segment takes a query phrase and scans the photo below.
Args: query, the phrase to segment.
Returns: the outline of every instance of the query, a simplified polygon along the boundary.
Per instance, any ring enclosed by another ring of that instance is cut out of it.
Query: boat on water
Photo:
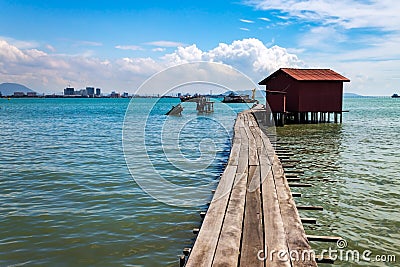
[[[250,98],[249,95],[238,95],[231,92],[229,95],[225,96],[223,100],[221,101],[224,103],[253,103],[257,101],[253,98]]]
[[[197,99],[201,97],[199,94],[196,94],[192,96],[193,95],[186,94],[188,95],[184,95],[180,96],[181,103],[182,102],[197,102]]]
[[[398,94],[394,94],[390,97],[395,98],[400,98],[400,96]]]
[[[182,108],[181,104],[176,105],[178,106],[172,106],[172,108],[164,115],[171,115],[180,116],[183,110],[183,106]]]

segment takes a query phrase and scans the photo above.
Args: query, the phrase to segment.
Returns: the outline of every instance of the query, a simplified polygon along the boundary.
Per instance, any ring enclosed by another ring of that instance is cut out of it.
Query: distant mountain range
[[[26,93],[31,92],[36,92],[31,89],[23,85],[15,83],[3,83],[1,84],[0,85],[0,93],[4,96],[10,96],[14,94],[14,92],[22,92],[26,94]]]

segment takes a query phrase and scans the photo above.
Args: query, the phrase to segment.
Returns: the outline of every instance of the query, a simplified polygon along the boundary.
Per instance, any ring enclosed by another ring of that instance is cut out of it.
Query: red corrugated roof
[[[267,81],[274,77],[281,71],[289,75],[295,79],[299,81],[338,81],[347,82],[351,81],[347,78],[339,74],[332,70],[328,69],[303,69],[285,68],[281,68],[259,83],[261,85],[265,85]]]
[[[332,70],[328,69],[301,69],[285,68],[281,68],[281,70],[297,80],[302,80],[307,81],[316,80],[337,81],[350,81],[349,79],[339,74]]]

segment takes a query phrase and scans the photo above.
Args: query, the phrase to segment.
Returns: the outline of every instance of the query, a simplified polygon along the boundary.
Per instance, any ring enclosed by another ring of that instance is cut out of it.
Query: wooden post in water
[[[180,263],[179,264],[180,267],[183,267],[184,266],[186,262],[185,257],[185,255],[180,255],[179,260]]]

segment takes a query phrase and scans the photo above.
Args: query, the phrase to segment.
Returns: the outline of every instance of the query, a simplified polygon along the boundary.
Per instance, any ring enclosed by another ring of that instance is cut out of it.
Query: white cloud
[[[157,41],[149,42],[145,43],[145,44],[153,46],[164,47],[175,47],[184,46],[186,45],[180,42],[168,41],[160,40],[162,41]]]
[[[175,51],[174,53],[168,54],[163,57],[163,59],[171,65],[186,63],[195,61],[199,61],[203,60],[203,53],[194,43],[193,45],[185,47],[178,47]]]
[[[400,30],[400,16],[398,15],[400,11],[400,7],[397,0],[374,0],[370,1],[348,0],[337,0],[335,1],[327,0],[245,0],[244,3],[262,10],[279,10],[290,15],[290,17],[308,21],[313,21],[327,25],[330,24],[340,25],[346,29],[370,27],[371,28],[379,28],[387,31],[396,30]]]
[[[153,48],[152,51],[155,52],[162,52],[166,50],[166,48],[158,47],[157,48]]]
[[[337,44],[345,42],[348,40],[347,36],[341,33],[334,27],[324,26],[319,27],[315,27],[311,29],[300,38],[299,43],[300,47],[304,47],[313,48],[319,50],[330,50],[335,49]]]
[[[81,41],[74,41],[74,45],[77,46],[91,46],[96,47],[104,45],[100,42],[89,41],[83,40],[79,40]]]
[[[4,40],[0,40],[0,56],[1,62],[14,62],[23,61],[27,59],[28,57],[20,50],[16,47],[10,44],[6,41]]]
[[[260,40],[252,38],[234,41],[230,44],[222,43],[210,50],[203,51],[194,44],[186,47],[179,46],[173,53],[167,54],[157,60],[150,58],[122,58],[113,60],[101,59],[92,56],[51,54],[35,49],[19,49],[5,41],[0,39],[0,80],[5,81],[23,83],[39,91],[52,92],[61,92],[64,87],[69,84],[77,88],[85,87],[89,84],[102,88],[106,92],[113,90],[133,92],[145,79],[169,66],[185,63],[202,61],[226,63],[246,74],[257,82],[270,73],[280,67],[295,67],[304,66],[303,62],[298,59],[296,55],[288,53],[286,49],[278,46],[266,47]],[[189,77],[194,74],[190,72],[181,75]]]
[[[150,58],[125,58],[113,60],[99,59],[92,56],[49,54],[36,49],[19,49],[5,41],[0,39],[0,59],[2,71],[0,79],[24,83],[40,90],[50,91],[54,92],[57,87],[59,92],[68,84],[78,87],[83,87],[89,84],[105,88],[115,89],[120,86],[122,91],[135,88],[148,77],[166,67],[184,63],[201,61],[220,62],[233,66],[258,81],[259,79],[280,67],[294,67],[303,65],[296,55],[288,53],[285,49],[278,46],[267,48],[260,40],[252,38],[235,41],[230,44],[221,43],[216,47],[208,51],[203,51],[194,44],[186,47],[179,46],[173,53],[166,54],[158,60]]]
[[[238,29],[245,31],[251,31],[247,28],[242,27]]]
[[[46,45],[45,46],[45,47],[48,51],[53,52],[57,51],[56,50],[52,45],[48,44]]]
[[[221,43],[215,48],[209,51],[202,51],[194,45],[184,48],[180,47],[173,53],[166,55],[164,59],[175,64],[197,61],[208,61],[224,63],[234,67],[253,78],[257,80],[281,67],[299,67],[304,66],[304,63],[298,59],[296,55],[288,53],[286,49],[278,46],[274,46],[268,49],[260,40],[253,38],[238,40],[230,44]]]
[[[210,50],[203,50],[193,44],[189,46],[176,48],[174,52],[165,55],[158,59],[139,57],[135,58],[103,59],[90,56],[47,53],[38,49],[20,49],[4,40],[0,40],[0,81],[22,83],[40,92],[59,93],[69,84],[77,88],[81,88],[90,85],[102,88],[105,93],[113,90],[135,92],[139,85],[152,75],[168,67],[183,63],[203,61],[225,63],[244,73],[257,82],[280,67],[304,67],[331,68],[350,78],[352,83],[345,83],[345,90],[363,94],[391,94],[398,82],[395,78],[399,76],[397,70],[399,65],[400,53],[397,48],[400,39],[390,38],[385,41],[383,37],[369,40],[373,44],[381,44],[368,48],[338,53],[333,57],[331,53],[325,51],[309,54],[303,54],[302,58],[305,62],[299,59],[296,54],[303,52],[302,48],[294,48],[286,49],[276,45],[272,46],[266,44],[255,38],[237,40],[230,43],[222,43]],[[181,75],[187,77],[193,77],[193,70],[189,70]],[[320,33],[316,30],[315,34],[322,33],[326,30],[322,28]]]
[[[241,22],[246,23],[254,23],[254,21],[245,19],[240,19]]]
[[[134,51],[143,50],[143,48],[139,46],[135,45],[119,45],[115,46],[115,48],[123,50],[130,50]]]
[[[20,49],[28,49],[37,48],[40,46],[38,42],[34,41],[18,40],[17,40],[13,38],[2,36],[0,36],[0,40],[4,40],[8,43]]]
[[[268,18],[264,17],[260,17],[259,19],[264,21],[268,21],[266,22],[272,21]]]

